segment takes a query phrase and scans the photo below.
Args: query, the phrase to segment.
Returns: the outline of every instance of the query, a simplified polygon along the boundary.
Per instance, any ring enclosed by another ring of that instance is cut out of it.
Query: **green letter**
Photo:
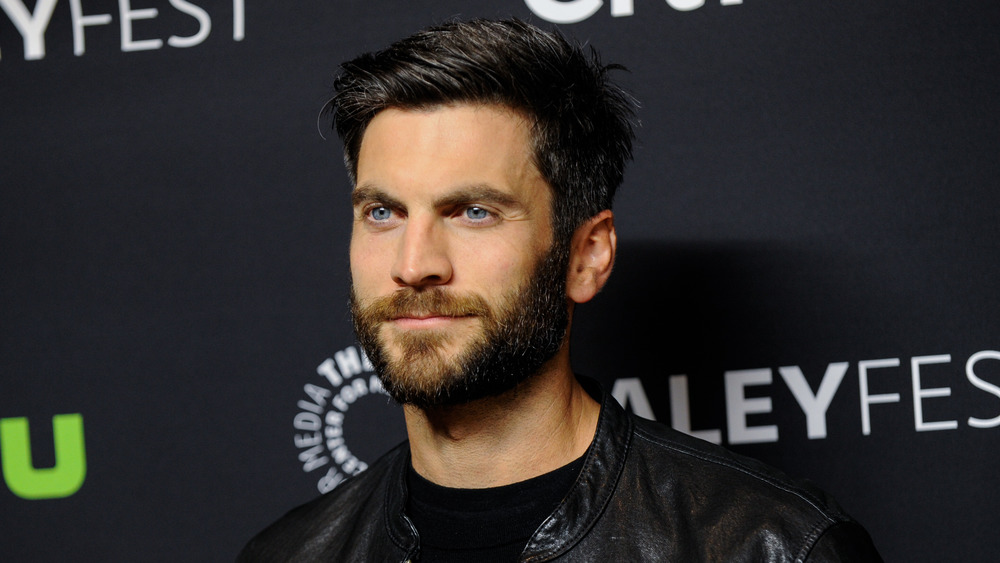
[[[55,467],[38,469],[33,466],[27,417],[0,419],[0,460],[5,483],[14,494],[25,499],[45,499],[69,497],[82,487],[86,472],[85,449],[82,414],[61,414],[52,417],[54,439]]]

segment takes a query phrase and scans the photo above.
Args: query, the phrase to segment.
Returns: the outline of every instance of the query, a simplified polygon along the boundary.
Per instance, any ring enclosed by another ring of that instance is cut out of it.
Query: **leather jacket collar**
[[[619,476],[623,470],[632,434],[633,422],[611,395],[604,392],[596,381],[581,378],[580,381],[588,392],[602,404],[594,439],[586,453],[581,473],[560,505],[541,525],[533,535],[522,554],[521,560],[533,562],[545,561],[565,553],[589,531],[613,496]],[[386,490],[385,506],[386,526],[390,539],[407,553],[407,559],[412,558],[418,550],[419,538],[417,531],[404,513],[407,500],[406,472],[410,459],[409,453],[395,457],[395,466],[391,472],[392,478]]]

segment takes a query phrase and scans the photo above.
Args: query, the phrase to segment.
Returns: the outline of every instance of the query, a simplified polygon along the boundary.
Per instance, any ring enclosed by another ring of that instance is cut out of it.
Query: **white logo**
[[[527,7],[536,15],[550,22],[563,24],[580,22],[593,16],[604,4],[603,0],[572,0],[568,1],[556,0],[524,0]],[[634,12],[633,0],[610,0],[610,12],[613,17],[633,16]],[[705,0],[665,0],[666,4],[678,11],[690,11],[700,8],[705,4]],[[742,4],[742,0],[719,0],[720,4],[725,6]]]
[[[317,480],[317,487],[322,494],[330,491],[346,479],[367,469],[368,463],[405,438],[401,409],[390,400],[367,358],[357,347],[352,346],[339,351],[316,367],[316,373],[325,381],[323,385],[307,383],[302,387],[307,398],[297,401],[299,411],[292,422],[295,429],[294,443],[299,450],[298,458],[304,472],[309,473],[321,468],[326,469]],[[350,442],[344,427],[350,428]]]
[[[958,369],[945,367],[953,362],[951,353],[910,357],[908,371],[899,357],[857,361],[856,365],[861,435],[872,435],[872,406],[903,403],[898,387],[909,387],[914,430],[918,432],[960,429],[959,419],[933,420],[924,411],[925,402],[942,402],[952,396],[952,386],[931,387],[928,379],[942,383],[958,379]],[[773,412],[771,395],[761,390],[747,393],[749,387],[769,387],[774,380],[772,368],[724,371],[726,427],[729,444],[741,444],[775,442],[779,440],[778,424],[750,426],[750,416],[767,417]],[[797,365],[779,367],[777,371],[804,415],[807,436],[810,440],[827,438],[827,413],[851,366],[851,362],[833,362],[828,364],[822,376],[813,375],[810,379],[819,384],[811,384]],[[692,430],[687,375],[672,375],[668,378],[671,426],[675,429],[717,444],[724,442],[721,428]],[[1000,400],[1000,386],[989,381],[1000,375],[996,361],[1000,361],[1000,350],[983,350],[973,354],[965,361],[964,372],[969,385]],[[640,378],[618,378],[614,383],[611,395],[637,415],[655,420],[652,406]],[[991,419],[968,416],[964,422],[970,428],[983,429],[1000,427],[1000,415],[993,401],[991,407],[976,407],[994,415]],[[892,389],[895,384],[896,392],[873,393],[872,388]],[[849,431],[843,427],[836,429],[841,433]],[[947,412],[938,407],[934,411]]]
[[[132,8],[130,0],[119,0],[117,14],[85,12],[81,0],[70,0],[69,6],[74,55],[81,56],[86,52],[86,36],[90,27],[110,26],[102,29],[90,29],[90,33],[115,33],[111,24],[117,15],[121,52],[129,52],[161,49],[165,42],[169,47],[186,48],[202,44],[212,31],[212,15],[205,9],[187,0],[168,0],[171,9],[180,12],[197,23],[197,31],[190,35],[178,35],[171,29],[161,29],[157,35],[139,37],[132,24],[138,20],[153,20],[158,18],[160,11],[157,7]],[[24,0],[0,0],[0,7],[23,38],[25,60],[37,60],[46,56],[46,32],[56,8],[57,0],[38,0],[30,12]],[[233,41],[241,41],[245,35],[245,9],[244,0],[233,0],[231,17]],[[140,24],[144,30],[159,27],[151,22]],[[216,17],[231,15],[217,8],[213,7]]]

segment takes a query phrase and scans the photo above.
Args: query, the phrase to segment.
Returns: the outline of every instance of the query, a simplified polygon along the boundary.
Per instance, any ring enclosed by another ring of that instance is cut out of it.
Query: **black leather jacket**
[[[578,479],[558,508],[539,526],[522,553],[521,562],[584,561],[625,563],[651,561],[751,561],[755,562],[816,561],[882,561],[866,531],[842,511],[830,496],[809,484],[793,481],[773,468],[658,424],[627,414],[610,395],[604,394],[598,428]],[[239,561],[274,561],[387,562],[420,561],[419,535],[403,512],[406,501],[405,475],[410,452],[405,442],[358,475],[322,497],[297,508],[255,537],[240,554]]]

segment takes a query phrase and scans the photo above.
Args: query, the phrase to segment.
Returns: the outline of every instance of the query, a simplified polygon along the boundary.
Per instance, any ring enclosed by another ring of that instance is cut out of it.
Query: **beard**
[[[503,295],[493,304],[477,294],[458,295],[439,287],[423,289],[405,288],[362,305],[352,288],[350,303],[356,335],[387,392],[397,402],[424,408],[456,405],[503,394],[538,372],[561,349],[568,326],[568,312],[565,286],[569,250],[558,244],[539,259],[522,284]],[[454,338],[463,338],[464,330],[426,330],[403,332],[396,337],[395,346],[400,352],[394,357],[381,329],[388,320],[418,313],[454,317],[475,317],[481,324],[459,352],[449,355],[443,348]]]

